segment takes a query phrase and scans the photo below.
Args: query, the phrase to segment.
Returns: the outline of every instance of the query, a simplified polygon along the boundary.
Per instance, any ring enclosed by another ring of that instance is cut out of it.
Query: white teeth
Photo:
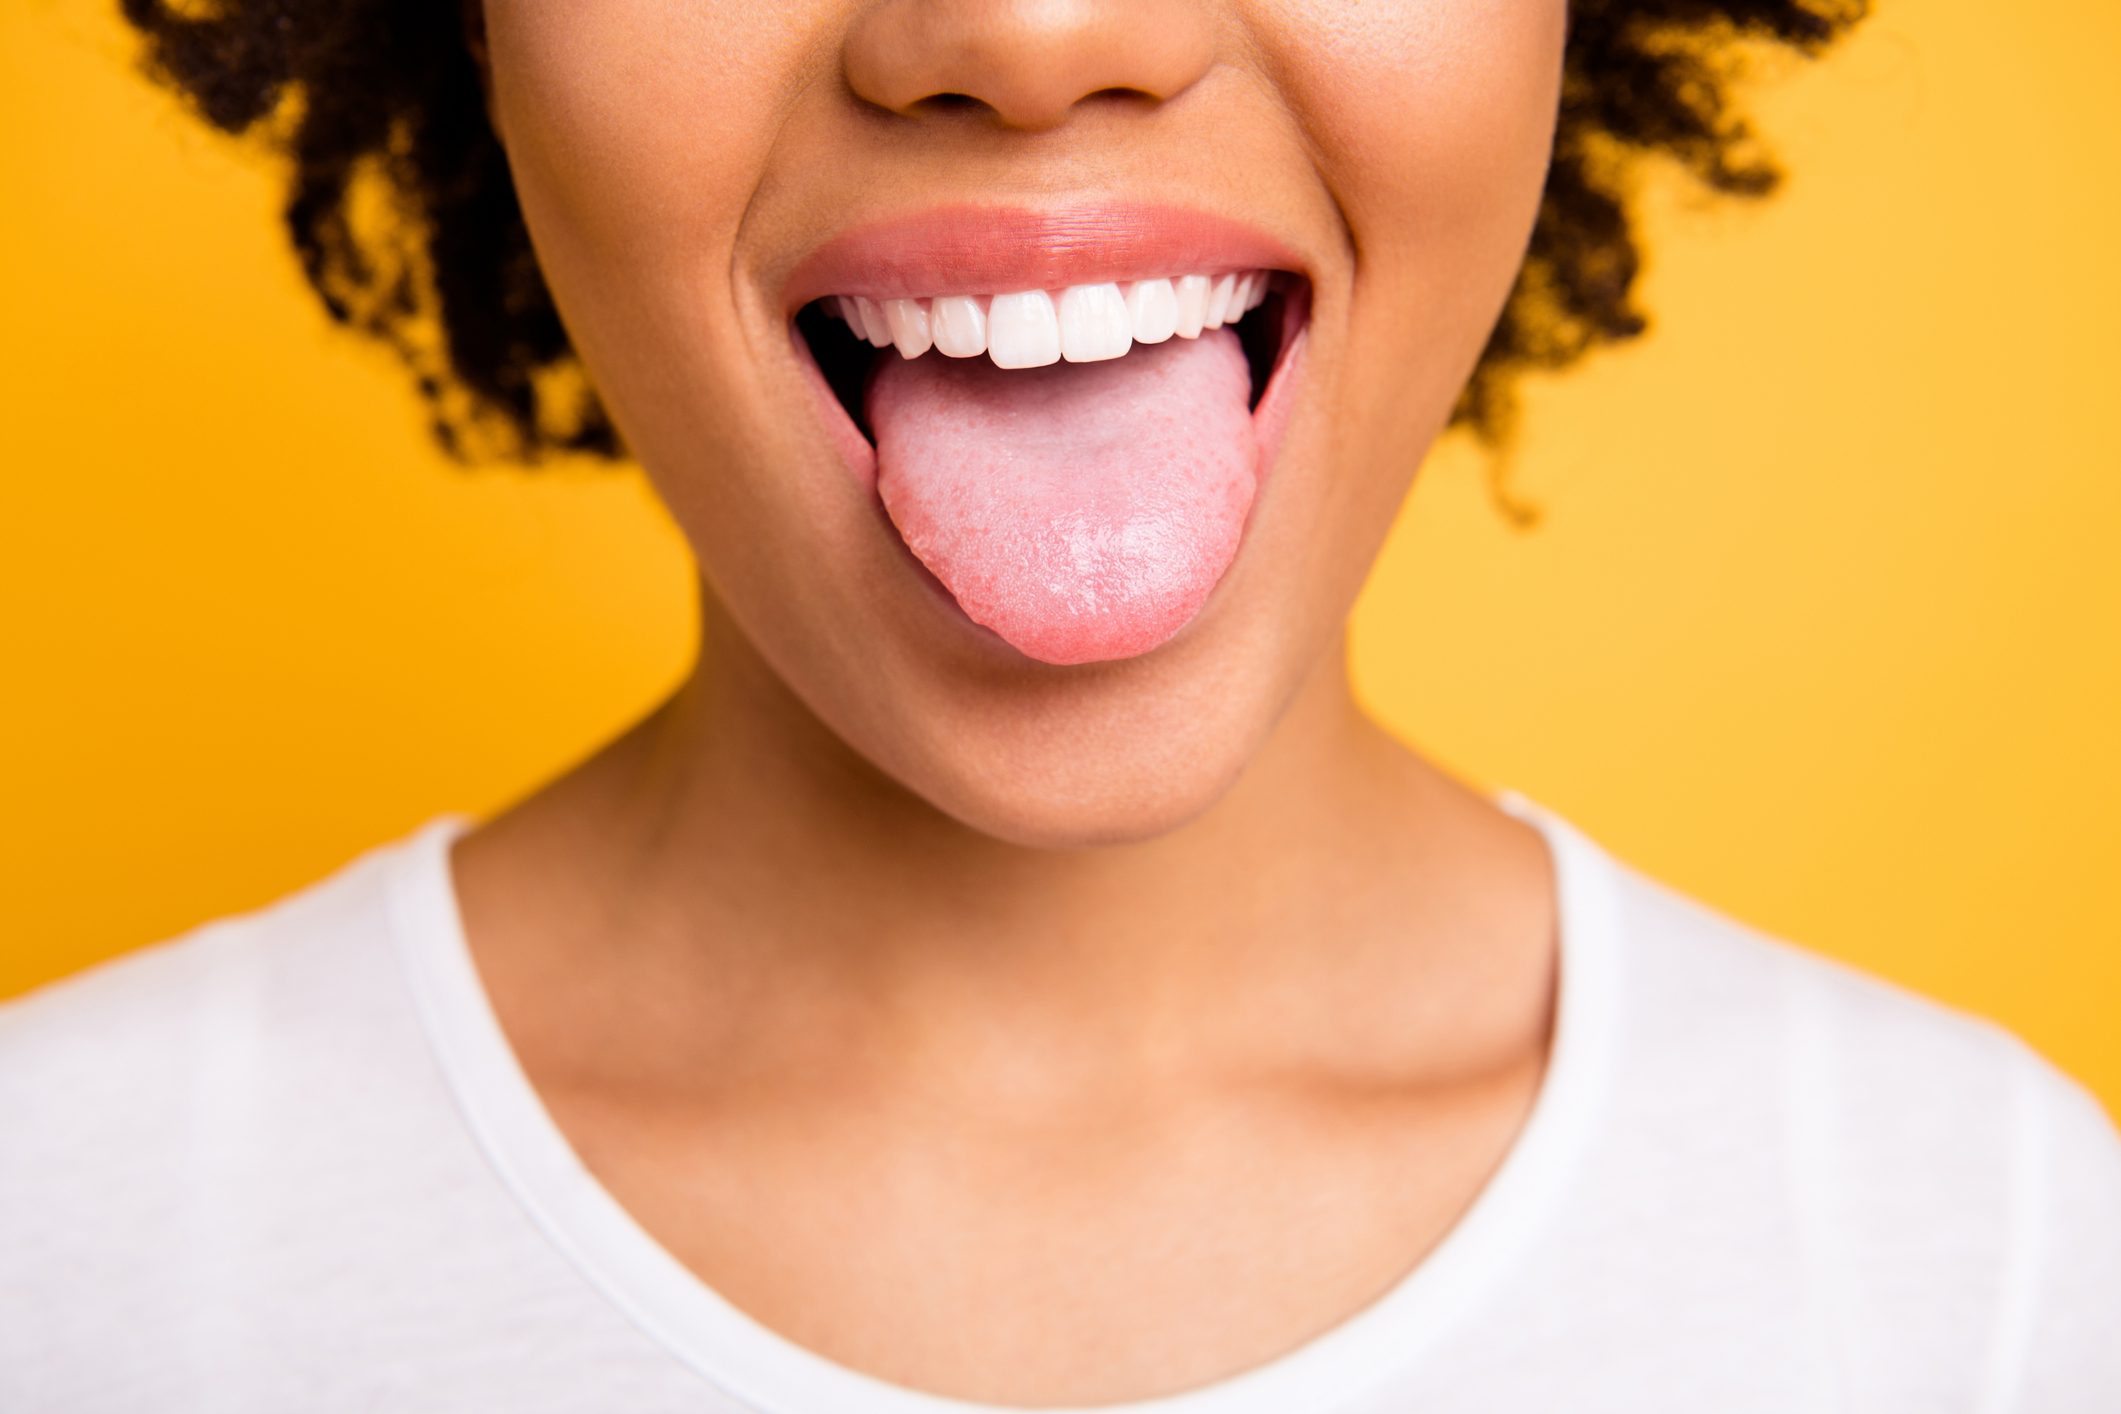
[[[1103,361],[1123,356],[1132,345],[1131,320],[1124,297],[1115,283],[1069,287],[1062,293],[1058,307],[1061,355],[1071,362]]]
[[[1135,343],[1159,344],[1175,336],[1190,339],[1233,322],[1263,302],[1269,291],[1271,271],[1252,270],[1067,287],[1060,291],[1030,290],[985,297],[964,295],[874,300],[866,296],[836,295],[823,298],[823,310],[843,320],[856,335],[876,347],[895,346],[903,358],[916,359],[932,348],[951,358],[969,358],[985,353],[1001,368],[1038,367],[1059,361],[1088,362],[1122,358]]]
[[[1233,274],[1226,274],[1215,281],[1210,295],[1204,320],[1204,327],[1211,329],[1221,327],[1226,321],[1231,311],[1231,298],[1235,291],[1237,276]]]
[[[1061,355],[1060,327],[1053,301],[1043,289],[994,295],[989,308],[989,356],[999,368],[1037,367],[1057,362]]]
[[[874,346],[882,348],[891,342],[890,330],[879,307],[870,298],[857,296],[855,301],[861,334]]]
[[[1168,278],[1135,282],[1127,293],[1127,305],[1133,341],[1146,344],[1162,343],[1177,331],[1178,305],[1172,283]]]
[[[1211,285],[1207,276],[1189,275],[1179,279],[1174,286],[1178,310],[1175,331],[1179,337],[1197,338],[1203,329]]]
[[[902,356],[909,359],[918,357],[932,345],[929,311],[921,301],[912,299],[886,299],[881,306],[892,341]]]
[[[949,357],[970,357],[985,353],[988,345],[988,323],[986,313],[979,299],[962,296],[950,296],[933,299],[931,326],[935,347]]]

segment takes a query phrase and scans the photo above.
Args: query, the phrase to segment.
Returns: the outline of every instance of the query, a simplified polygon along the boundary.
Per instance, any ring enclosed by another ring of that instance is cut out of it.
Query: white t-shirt
[[[537,1101],[490,1010],[461,933],[446,846],[470,821],[446,814],[264,910],[221,920],[0,1007],[0,1411],[477,1412],[481,1414],[972,1414],[995,1409],[893,1385],[832,1362],[746,1317],[664,1251],[589,1174]],[[1380,1299],[1279,1358],[1177,1395],[1100,1407],[1100,1414],[1675,1414],[2121,1411],[2121,1136],[2090,1094],[2005,1030],[1749,928],[1632,870],[1548,808],[1505,789],[1497,802],[1542,829],[1558,863],[1562,954],[1556,1047],[1530,1119],[1496,1174],[1443,1241]]]

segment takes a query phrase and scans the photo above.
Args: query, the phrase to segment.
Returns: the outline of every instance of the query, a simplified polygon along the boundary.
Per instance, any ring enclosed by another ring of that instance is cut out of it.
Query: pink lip
[[[1249,223],[1189,208],[1139,203],[1102,203],[1050,210],[961,204],[934,207],[846,230],[806,255],[789,275],[783,289],[783,307],[789,315],[813,299],[833,294],[866,296],[873,299],[995,293],[1259,267],[1309,273],[1304,260],[1282,241]]]

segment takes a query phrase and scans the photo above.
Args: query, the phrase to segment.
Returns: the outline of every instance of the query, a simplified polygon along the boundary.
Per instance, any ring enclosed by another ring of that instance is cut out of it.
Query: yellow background
[[[1465,448],[1447,445],[1427,465],[1354,619],[1359,687],[1381,717],[1461,773],[1550,803],[1619,855],[1727,913],[2011,1026],[2121,1109],[2121,563],[2120,272],[2121,6],[1893,0],[1827,63],[1763,75],[1752,104],[1794,177],[1767,205],[1703,207],[1673,183],[1652,190],[1649,340],[1532,391],[1516,485],[1547,512],[1529,536],[1504,527]],[[7,693],[0,697],[0,995],[283,893],[443,809],[489,811],[581,755],[674,685],[695,641],[685,550],[635,475],[576,466],[542,476],[452,469],[429,447],[410,387],[388,356],[332,329],[303,289],[277,227],[277,187],[258,159],[207,133],[133,73],[111,0],[15,0],[0,11],[0,395],[7,474],[0,543]]]

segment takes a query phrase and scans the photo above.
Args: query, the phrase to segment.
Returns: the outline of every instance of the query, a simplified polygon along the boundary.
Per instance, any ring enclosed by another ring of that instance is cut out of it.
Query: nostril
[[[986,104],[972,95],[956,92],[940,92],[918,100],[912,105],[915,109],[936,113],[953,113],[985,108]]]
[[[909,116],[930,117],[961,115],[972,118],[1000,119],[1006,127],[1045,127],[1061,120],[1068,109],[1087,106],[1156,104],[1155,96],[1137,88],[1122,86],[1108,86],[1087,93],[1072,103],[1046,112],[1019,101],[1006,109],[975,95],[954,91],[943,91],[927,95],[906,105],[905,111]]]

